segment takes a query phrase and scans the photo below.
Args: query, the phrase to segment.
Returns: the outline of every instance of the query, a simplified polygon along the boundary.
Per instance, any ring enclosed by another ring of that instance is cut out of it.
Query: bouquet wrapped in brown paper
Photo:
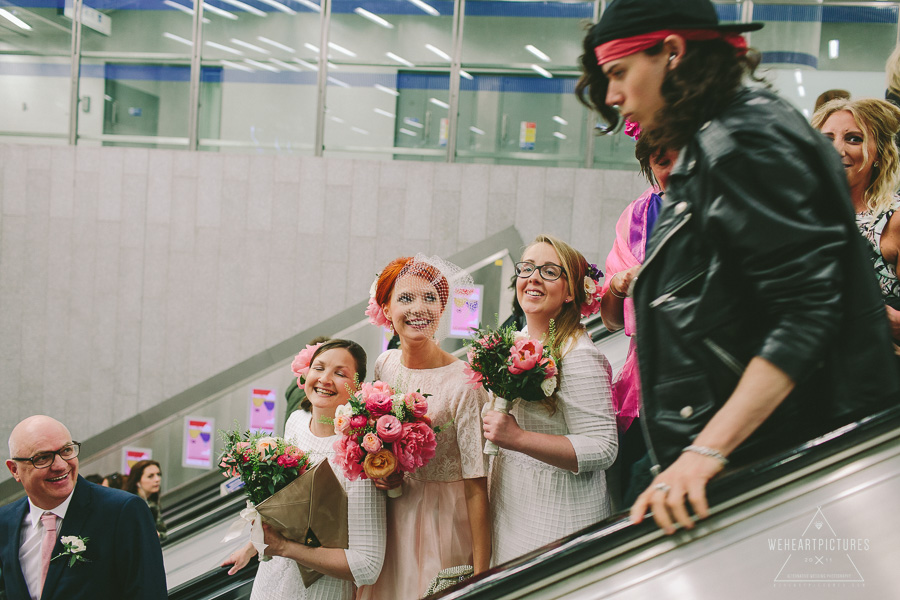
[[[262,523],[272,526],[287,539],[313,547],[348,548],[347,498],[346,493],[326,460],[310,468],[308,455],[280,438],[245,432],[222,432],[227,447],[219,465],[226,476],[239,476],[245,484],[244,489],[248,497],[247,506],[226,534],[223,543],[239,537],[249,522],[251,526],[251,539],[261,560],[267,560]],[[306,588],[323,575],[319,572],[298,565]]]

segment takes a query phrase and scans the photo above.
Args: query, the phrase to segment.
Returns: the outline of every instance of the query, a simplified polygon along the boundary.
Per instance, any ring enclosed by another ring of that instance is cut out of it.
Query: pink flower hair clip
[[[584,279],[584,289],[586,297],[586,301],[581,306],[581,318],[593,315],[600,311],[601,287],[599,280],[604,276],[602,272],[595,264],[590,264],[588,271]]]
[[[308,345],[296,355],[292,362],[291,368],[293,373],[297,378],[298,386],[302,388],[305,384],[305,381],[311,365],[312,358],[316,351],[323,343],[313,345]]]
[[[628,136],[632,138],[636,141],[638,140],[642,132],[641,125],[635,121],[625,120],[624,133]]]
[[[370,288],[370,296],[365,315],[369,317],[369,322],[378,327],[384,327],[392,329],[392,323],[386,316],[382,307],[377,302],[375,298],[377,290],[377,286],[380,276],[380,272],[376,276]]]

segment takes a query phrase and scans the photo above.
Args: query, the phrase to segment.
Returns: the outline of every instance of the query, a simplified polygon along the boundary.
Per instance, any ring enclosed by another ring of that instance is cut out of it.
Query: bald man
[[[78,456],[80,447],[63,424],[48,416],[38,415],[25,419],[14,428],[9,439],[9,458],[6,464],[13,477],[23,485],[27,497],[0,508],[0,590],[5,590],[8,600],[96,600],[100,599],[157,600],[168,598],[162,554],[153,519],[146,502],[137,496],[93,484],[78,476]],[[62,540],[69,537],[75,539],[77,552],[68,554]]]

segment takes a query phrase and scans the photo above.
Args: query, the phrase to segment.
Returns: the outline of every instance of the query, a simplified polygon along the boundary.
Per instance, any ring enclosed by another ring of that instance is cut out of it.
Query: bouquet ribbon
[[[247,507],[241,511],[238,519],[232,523],[221,542],[226,543],[241,536],[247,524],[251,525],[250,540],[257,551],[260,561],[265,561],[270,559],[264,553],[268,545],[264,541],[264,533],[261,521],[261,517],[254,504],[249,500],[247,500]]]

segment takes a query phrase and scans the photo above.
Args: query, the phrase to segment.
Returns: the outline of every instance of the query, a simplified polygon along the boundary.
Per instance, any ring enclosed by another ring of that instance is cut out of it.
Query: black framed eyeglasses
[[[56,451],[44,452],[39,453],[29,458],[12,458],[12,460],[22,462],[31,462],[36,469],[40,469],[49,468],[55,460],[57,454],[65,461],[69,461],[77,457],[80,451],[81,443],[73,441]]]
[[[564,269],[559,265],[552,263],[548,263],[538,266],[531,262],[527,261],[515,263],[516,276],[520,278],[529,278],[537,270],[544,281],[555,281],[565,274]]]

